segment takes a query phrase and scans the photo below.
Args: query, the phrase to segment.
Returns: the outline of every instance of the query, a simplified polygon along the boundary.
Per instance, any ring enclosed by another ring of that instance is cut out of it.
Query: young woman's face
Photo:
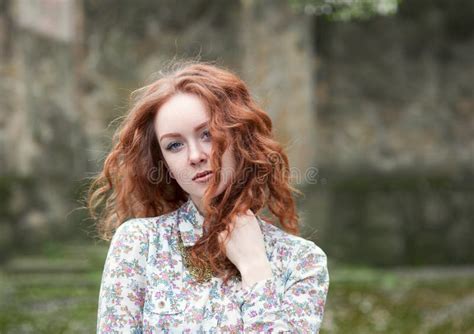
[[[160,107],[155,117],[154,124],[155,132],[166,163],[172,176],[183,190],[188,193],[193,201],[199,208],[205,191],[209,184],[211,175],[199,178],[199,173],[212,172],[210,158],[212,142],[208,128],[209,115],[205,105],[200,98],[192,94],[179,93],[172,97]],[[214,196],[218,196],[228,186],[235,171],[235,159],[229,147],[222,156],[221,180]]]

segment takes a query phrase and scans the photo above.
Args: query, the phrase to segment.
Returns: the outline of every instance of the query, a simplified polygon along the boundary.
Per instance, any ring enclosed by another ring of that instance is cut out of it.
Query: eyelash
[[[175,151],[174,147],[176,147],[175,144],[181,144],[178,142],[171,142],[166,148],[167,151]],[[209,139],[211,136],[209,130],[205,130],[204,132],[203,130],[203,135],[206,134]]]

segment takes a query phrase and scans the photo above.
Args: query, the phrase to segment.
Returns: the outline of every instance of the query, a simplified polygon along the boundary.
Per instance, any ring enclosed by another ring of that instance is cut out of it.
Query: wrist
[[[242,288],[245,288],[251,286],[257,282],[263,280],[273,277],[271,266],[268,259],[264,258],[266,259],[253,261],[253,263],[247,263],[239,268],[240,273],[242,278]]]

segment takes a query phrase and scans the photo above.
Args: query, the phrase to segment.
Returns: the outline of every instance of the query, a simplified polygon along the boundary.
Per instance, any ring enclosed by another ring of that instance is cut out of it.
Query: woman
[[[299,192],[288,184],[289,163],[286,154],[272,136],[272,123],[268,115],[256,105],[244,83],[232,72],[211,64],[190,62],[179,64],[150,84],[136,91],[134,104],[114,136],[114,146],[105,161],[103,170],[92,184],[89,194],[89,206],[93,215],[98,221],[99,232],[104,239],[112,239],[104,269],[100,291],[97,333],[156,333],[160,332],[185,333],[223,333],[288,332],[318,333],[321,324],[329,282],[325,253],[312,242],[299,237],[298,219],[292,193]],[[281,229],[257,214],[266,207],[277,218]]]

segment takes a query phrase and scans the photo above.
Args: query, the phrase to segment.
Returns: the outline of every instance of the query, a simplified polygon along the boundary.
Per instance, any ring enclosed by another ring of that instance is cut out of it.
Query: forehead
[[[192,132],[196,126],[209,119],[209,115],[205,103],[200,98],[195,95],[180,93],[173,96],[159,108],[155,117],[154,124],[156,131],[159,135],[171,132],[181,133],[183,134]]]

